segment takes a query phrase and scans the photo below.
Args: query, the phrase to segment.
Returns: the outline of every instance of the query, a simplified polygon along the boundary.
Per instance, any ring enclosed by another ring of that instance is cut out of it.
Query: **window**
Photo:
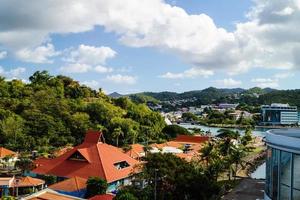
[[[300,199],[300,155],[294,154],[293,159],[294,157],[293,162],[293,199],[298,200],[296,199]]]
[[[69,160],[84,161],[88,161],[82,156],[84,155],[80,154],[77,150],[76,152],[72,154],[69,158]]]
[[[279,169],[278,171],[279,165],[278,161],[279,153],[281,151],[274,149],[272,149],[272,198],[273,200],[277,200],[278,194],[278,173]]]
[[[292,157],[291,153],[285,152],[286,151],[281,151],[280,154],[280,193],[280,198],[278,199],[290,199],[291,183],[291,163]]]
[[[126,161],[122,161],[120,162],[114,163],[114,165],[118,170],[119,168],[119,170],[130,166],[129,165]]]

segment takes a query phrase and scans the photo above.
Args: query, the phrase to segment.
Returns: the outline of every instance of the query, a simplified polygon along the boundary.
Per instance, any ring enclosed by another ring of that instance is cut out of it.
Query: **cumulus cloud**
[[[6,58],[7,56],[7,52],[5,51],[0,51],[0,60]]]
[[[160,76],[161,78],[172,79],[178,79],[189,78],[204,77],[206,78],[214,74],[215,73],[211,70],[208,70],[196,68],[192,68],[180,73],[174,73],[168,72]]]
[[[216,80],[216,83],[221,87],[226,87],[224,88],[231,87],[236,87],[241,85],[242,83],[241,81],[232,79],[233,78],[226,78],[222,80]]]
[[[113,71],[113,68],[109,67],[102,66],[102,64],[105,64],[107,60],[114,57],[117,53],[109,47],[102,46],[100,47],[91,46],[80,44],[77,49],[75,49],[67,50],[67,55],[62,60],[67,62],[67,64],[59,69],[62,71],[68,73],[83,73],[90,72],[105,73],[109,73]]]
[[[26,62],[37,63],[50,63],[54,62],[50,59],[60,54],[60,52],[57,52],[52,44],[49,43],[43,46],[39,46],[35,48],[31,49],[29,48],[25,48],[21,49],[16,52],[16,57],[22,61]]]
[[[85,45],[81,44],[76,50],[72,50],[69,54],[69,55],[66,59],[68,62],[79,63],[83,64],[82,63],[90,65],[105,64],[107,59],[114,58],[117,53],[109,47],[104,46],[98,47]]]
[[[235,30],[230,32],[221,27],[217,27],[212,18],[205,14],[189,14],[182,8],[168,4],[162,0],[93,0],[89,1],[77,0],[70,1],[48,0],[43,1],[35,0],[29,2],[25,0],[2,0],[0,10],[0,43],[5,47],[15,49],[33,48],[48,40],[51,34],[77,33],[91,30],[98,25],[104,27],[106,31],[115,33],[123,44],[133,47],[152,47],[165,50],[175,54],[195,68],[214,71],[223,70],[231,74],[235,74],[246,71],[253,67],[265,67],[283,69],[290,69],[300,67],[299,42],[300,29],[298,28],[300,19],[300,5],[299,0],[256,0],[254,6],[248,14],[248,21],[237,24]],[[169,72],[169,77],[181,77],[183,76]]]
[[[92,81],[83,81],[82,84],[92,88],[94,89],[98,89],[99,85],[99,82],[95,80],[90,80]]]
[[[26,70],[24,67],[19,67],[8,70],[5,70],[1,65],[0,67],[0,75],[1,75],[9,79],[19,79],[20,77]]]
[[[255,83],[257,87],[266,88],[266,87],[275,88],[279,87],[278,79],[264,78],[254,78],[256,79],[252,79],[251,82]]]
[[[127,75],[116,74],[114,75],[109,75],[106,77],[106,81],[107,81],[117,84],[125,84],[132,85],[136,83],[137,79],[136,77]]]

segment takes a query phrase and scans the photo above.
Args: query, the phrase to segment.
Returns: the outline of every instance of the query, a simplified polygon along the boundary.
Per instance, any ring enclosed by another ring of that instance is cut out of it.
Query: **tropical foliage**
[[[114,99],[110,98],[103,93],[101,89],[97,91],[90,88],[66,76],[52,76],[46,71],[37,71],[29,78],[30,82],[26,83],[19,80],[14,80],[8,81],[1,77],[0,80],[0,145],[19,151],[36,149],[42,152],[46,152],[53,151],[55,147],[59,147],[69,144],[77,144],[81,142],[84,137],[85,132],[89,129],[102,130],[107,142],[116,145],[121,145],[147,141],[154,141],[166,137],[161,132],[165,125],[164,121],[160,114],[152,111],[144,104],[136,104],[125,97]]]

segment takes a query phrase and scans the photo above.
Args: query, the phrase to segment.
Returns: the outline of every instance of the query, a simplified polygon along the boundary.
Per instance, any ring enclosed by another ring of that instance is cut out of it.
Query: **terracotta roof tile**
[[[208,136],[199,136],[183,135],[178,135],[173,141],[177,142],[188,143],[203,143],[209,140],[211,138]]]
[[[89,200],[112,200],[114,197],[114,195],[110,194],[104,194],[102,195],[97,195],[93,197],[89,198]]]
[[[3,147],[0,147],[0,157],[1,159],[7,156],[16,156],[17,154],[17,153]]]
[[[17,187],[30,187],[37,186],[41,185],[45,183],[45,181],[37,178],[33,178],[29,176],[25,176],[27,177],[23,177],[20,179],[16,179],[19,181],[15,183],[14,186]]]
[[[75,147],[71,150],[60,156],[56,158],[47,160],[43,159],[42,161],[37,160],[35,163],[38,164],[37,168],[33,170],[34,173],[41,174],[48,174],[55,175],[61,177],[66,177],[70,178],[76,176],[87,179],[91,176],[97,176],[106,179],[108,183],[125,178],[131,175],[135,167],[139,162],[124,153],[116,147],[100,142],[99,141],[101,134],[100,132],[92,132],[88,132],[84,141],[81,145]],[[73,160],[69,159],[75,152],[79,152],[88,161]],[[126,161],[129,165],[129,166],[122,169],[117,169],[114,164],[122,161]]]
[[[49,186],[50,189],[69,192],[79,191],[86,188],[86,185],[87,179],[82,178],[78,177],[73,177],[69,179],[67,179],[65,180]]]
[[[128,155],[133,158],[137,159],[143,156],[140,156],[144,154],[145,154],[144,147],[143,145],[139,144],[134,144],[130,145],[131,147],[131,149],[125,152]]]

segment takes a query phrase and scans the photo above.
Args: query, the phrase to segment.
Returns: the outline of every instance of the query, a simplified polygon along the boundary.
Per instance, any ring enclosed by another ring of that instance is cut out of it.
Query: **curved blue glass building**
[[[300,129],[279,129],[268,131],[266,137],[267,149],[266,172],[265,197],[265,200],[300,200]]]

